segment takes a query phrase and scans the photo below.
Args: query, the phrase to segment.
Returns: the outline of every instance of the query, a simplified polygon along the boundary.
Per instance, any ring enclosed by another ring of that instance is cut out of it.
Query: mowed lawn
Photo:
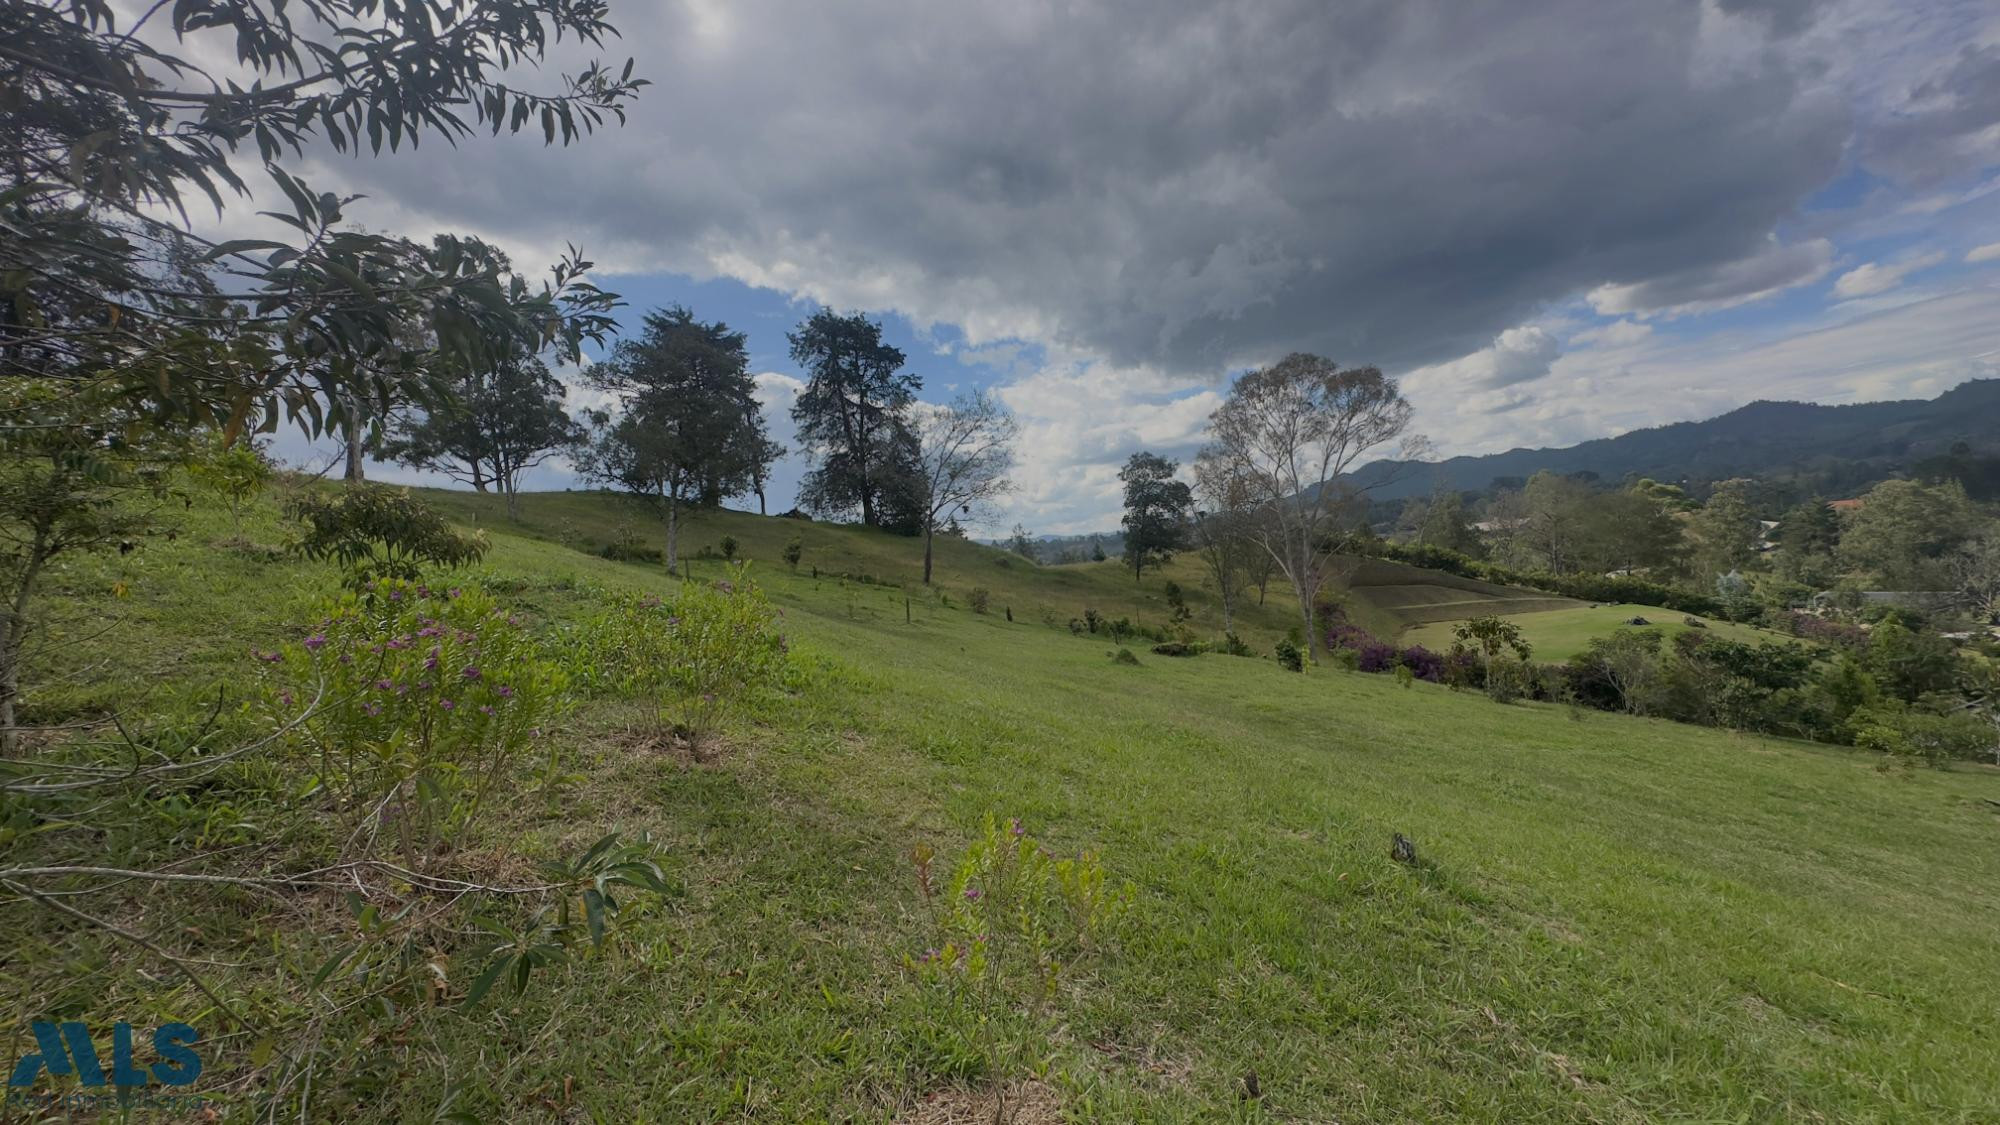
[[[1062,609],[1073,596],[967,546],[939,576],[949,587],[996,586],[988,616],[895,591],[787,573],[768,550],[791,526],[733,516],[760,529],[753,572],[784,609],[796,659],[791,680],[735,725],[721,763],[698,768],[628,736],[638,703],[588,707],[560,737],[584,780],[554,804],[525,797],[489,828],[490,845],[550,856],[609,830],[649,830],[670,849],[677,896],[631,908],[615,955],[569,966],[476,1008],[412,1006],[369,1033],[374,1068],[335,1078],[328,1119],[426,1119],[445,1102],[482,1120],[895,1120],[934,1092],[974,1080],[973,1065],[902,964],[926,939],[907,854],[920,841],[952,855],[989,815],[1015,816],[1058,849],[1097,848],[1114,878],[1135,883],[1138,903],[1109,950],[1071,980],[1041,1066],[1067,1118],[1079,1121],[1994,1121],[2000,1110],[2000,771],[1886,772],[1857,752],[1480,697],[1348,672],[1285,673],[1272,660],[1210,656],[1113,664],[1105,639],[1070,635]],[[205,531],[61,575],[74,616],[117,612],[121,639],[80,641],[71,658],[120,692],[242,673],[250,648],[298,622],[329,571],[207,549]],[[23,1017],[52,1005],[91,1020],[198,1008],[200,997],[129,946],[85,970],[72,929],[42,913],[0,918],[23,938],[0,1000]],[[593,588],[669,590],[657,569],[605,562],[560,544],[545,522],[523,537],[487,520],[494,547],[483,569],[541,623],[580,611]],[[154,889],[137,894],[128,924],[208,935],[188,948],[224,962],[283,948],[316,965],[342,936],[283,931],[248,898],[229,905]],[[210,1068],[222,1081],[250,1065],[243,1039],[218,1045]],[[1392,831],[1416,841],[1417,867],[1390,860]],[[1048,625],[1021,605],[1047,604],[1065,623]],[[1261,1099],[1240,1095],[1253,1071]]]
[[[1585,650],[1592,639],[1608,636],[1620,628],[1634,628],[1630,619],[1640,616],[1669,639],[1693,628],[1685,623],[1689,615],[1679,611],[1635,604],[1589,606],[1533,612],[1500,614],[1520,627],[1524,639],[1531,645],[1535,659],[1548,662],[1563,661]],[[1764,642],[1781,643],[1795,640],[1777,632],[1722,620],[1702,618],[1704,628],[1713,636],[1751,644]],[[1405,632],[1401,641],[1407,645],[1419,644],[1437,651],[1447,651],[1454,642],[1454,630],[1462,621],[1444,621],[1414,627]]]

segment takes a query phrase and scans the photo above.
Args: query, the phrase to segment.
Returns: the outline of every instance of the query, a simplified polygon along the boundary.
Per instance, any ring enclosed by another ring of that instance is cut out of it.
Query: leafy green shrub
[[[734,561],[740,545],[732,535],[724,535],[718,544],[722,557],[728,561]]]
[[[1160,655],[1174,657],[1191,657],[1197,655],[1201,651],[1198,645],[1183,642],[1173,641],[1154,645],[1151,651]]]
[[[1394,677],[1398,685],[1406,689],[1413,688],[1417,678],[1415,673],[1408,665],[1398,664],[1394,671]]]
[[[567,677],[540,656],[534,637],[482,590],[439,591],[401,580],[380,580],[331,602],[314,632],[276,652],[255,654],[265,670],[267,703],[281,720],[303,713],[290,736],[313,761],[317,781],[357,818],[391,812],[404,854],[412,860],[465,828],[496,789],[504,786],[519,759],[568,706]]]
[[[406,489],[370,484],[354,484],[335,491],[311,490],[299,493],[287,504],[287,513],[305,526],[292,545],[294,551],[313,560],[334,560],[346,570],[349,585],[359,588],[379,579],[414,581],[426,565],[457,567],[479,561],[488,546],[483,533],[461,534],[439,513]]]
[[[1337,648],[1330,651],[1327,658],[1330,664],[1339,671],[1356,672],[1361,670],[1362,662],[1362,654],[1356,650],[1348,648]]]
[[[738,564],[732,579],[711,584],[684,583],[671,603],[654,596],[636,597],[563,631],[556,642],[574,679],[591,693],[658,699],[696,759],[703,759],[725,714],[746,695],[775,682],[783,670],[787,645],[777,626],[779,615]]]
[[[1281,667],[1291,672],[1304,672],[1304,654],[1299,645],[1289,638],[1279,640],[1275,647],[1276,658]]]
[[[246,436],[228,442],[218,434],[201,454],[189,464],[189,473],[194,482],[222,499],[231,517],[233,532],[241,539],[241,510],[264,490],[273,474],[273,466],[253,441]]]
[[[1112,662],[1123,665],[1136,666],[1141,663],[1136,656],[1127,648],[1119,647],[1112,655]]]
[[[990,591],[983,587],[974,587],[967,594],[967,603],[970,609],[975,613],[983,615],[989,613],[990,603]]]
[[[1102,950],[1120,919],[1131,909],[1137,892],[1130,883],[1114,890],[1095,852],[1059,859],[1013,820],[1004,828],[989,814],[980,837],[973,840],[940,887],[933,868],[935,849],[921,844],[909,853],[934,934],[922,956],[904,956],[905,966],[948,1007],[959,1030],[980,1055],[997,1100],[1008,1078],[1046,1053],[1053,1009],[1064,995],[1060,987],[1082,961]],[[1018,1034],[1007,1034],[1016,1021],[1026,1022]]]
[[[1531,656],[1531,646],[1524,640],[1518,623],[1495,616],[1486,616],[1469,620],[1455,627],[1453,633],[1457,641],[1477,650],[1490,660],[1505,650],[1510,650],[1519,661],[1527,661]]]
[[[649,564],[664,564],[664,553],[662,549],[636,543],[614,542],[604,545],[598,552],[599,556],[608,560]]]
[[[1235,632],[1225,632],[1223,641],[1218,649],[1222,654],[1243,657],[1253,656],[1253,650]]]
[[[1503,704],[1535,696],[1537,677],[1533,665],[1522,659],[1509,656],[1500,656],[1487,660],[1484,689],[1490,699]]]
[[[800,536],[794,535],[786,544],[782,551],[783,560],[791,571],[796,572],[798,566],[803,554],[803,542]]]
[[[662,851],[644,834],[634,843],[625,843],[616,833],[602,837],[574,860],[544,863],[541,874],[545,883],[555,891],[518,926],[508,927],[482,918],[487,940],[470,952],[473,958],[485,961],[460,1002],[464,1006],[476,1005],[501,978],[509,981],[517,995],[524,990],[534,970],[567,961],[586,938],[592,950],[601,950],[612,923],[621,910],[620,896],[628,887],[664,896],[672,891],[661,869]]]
[[[1662,706],[1661,633],[1656,629],[1620,629],[1608,637],[1592,638],[1585,651],[1572,658],[1570,679],[1582,701],[1607,710],[1621,710],[1633,714],[1652,714]]]
[[[1990,724],[1968,713],[1935,714],[1913,709],[1901,710],[1880,707],[1856,712],[1848,721],[1856,747],[1884,754],[1887,758],[1911,763],[1919,761],[1934,768],[1944,768],[1954,761],[1981,760],[1993,754],[1996,730]]]

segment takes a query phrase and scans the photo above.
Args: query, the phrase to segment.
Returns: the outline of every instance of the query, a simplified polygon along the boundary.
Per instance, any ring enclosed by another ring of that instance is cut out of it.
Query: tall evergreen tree
[[[579,465],[589,477],[623,490],[655,507],[666,526],[666,567],[677,570],[677,534],[681,510],[692,505],[713,506],[728,497],[748,491],[773,454],[754,400],[743,334],[720,322],[700,323],[685,307],[673,306],[647,315],[639,338],[621,341],[607,360],[588,370],[590,384],[621,399],[621,413],[596,415],[598,435]]]
[[[1136,583],[1147,565],[1161,566],[1186,544],[1193,497],[1189,484],[1175,479],[1178,463],[1142,450],[1132,455],[1118,477],[1124,483],[1125,513],[1122,521],[1127,559],[1133,567]]]
[[[917,461],[917,444],[908,424],[908,411],[922,380],[903,370],[905,353],[881,339],[881,326],[860,313],[842,315],[823,309],[802,322],[789,336],[792,357],[808,373],[808,384],[792,408],[801,441],[818,459],[818,466],[807,474],[800,491],[802,506],[823,514],[842,514],[859,510],[865,526],[883,526],[887,509],[896,509],[896,516],[913,516],[922,499],[908,479]]]

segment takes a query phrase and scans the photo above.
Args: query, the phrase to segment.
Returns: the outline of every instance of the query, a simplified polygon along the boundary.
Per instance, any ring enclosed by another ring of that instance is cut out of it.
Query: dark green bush
[[[664,552],[659,548],[624,542],[614,542],[603,546],[598,552],[599,556],[609,560],[641,563],[660,564],[664,563]]]

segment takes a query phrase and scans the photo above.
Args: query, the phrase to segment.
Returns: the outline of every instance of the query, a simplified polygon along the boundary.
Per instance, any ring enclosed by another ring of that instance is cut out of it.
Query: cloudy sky
[[[778,437],[798,381],[784,332],[820,303],[879,315],[937,401],[971,385],[993,387],[1024,423],[1018,495],[993,523],[1061,533],[1116,525],[1116,466],[1139,447],[1186,457],[1233,374],[1300,349],[1398,374],[1440,454],[1562,444],[1661,422],[1709,416],[1759,397],[1835,402],[1932,395],[1968,378],[2000,375],[2000,9],[1988,0],[1567,0],[1469,5],[1448,0],[1033,1],[969,4],[936,0],[611,0],[623,38],[605,51],[652,80],[626,125],[562,149],[517,136],[373,159],[316,159],[314,182],[369,196],[353,213],[373,229],[477,232],[536,264],[573,241],[638,313],[673,300],[746,331]],[[793,464],[773,500],[788,505]],[[535,482],[561,487],[560,465]]]

